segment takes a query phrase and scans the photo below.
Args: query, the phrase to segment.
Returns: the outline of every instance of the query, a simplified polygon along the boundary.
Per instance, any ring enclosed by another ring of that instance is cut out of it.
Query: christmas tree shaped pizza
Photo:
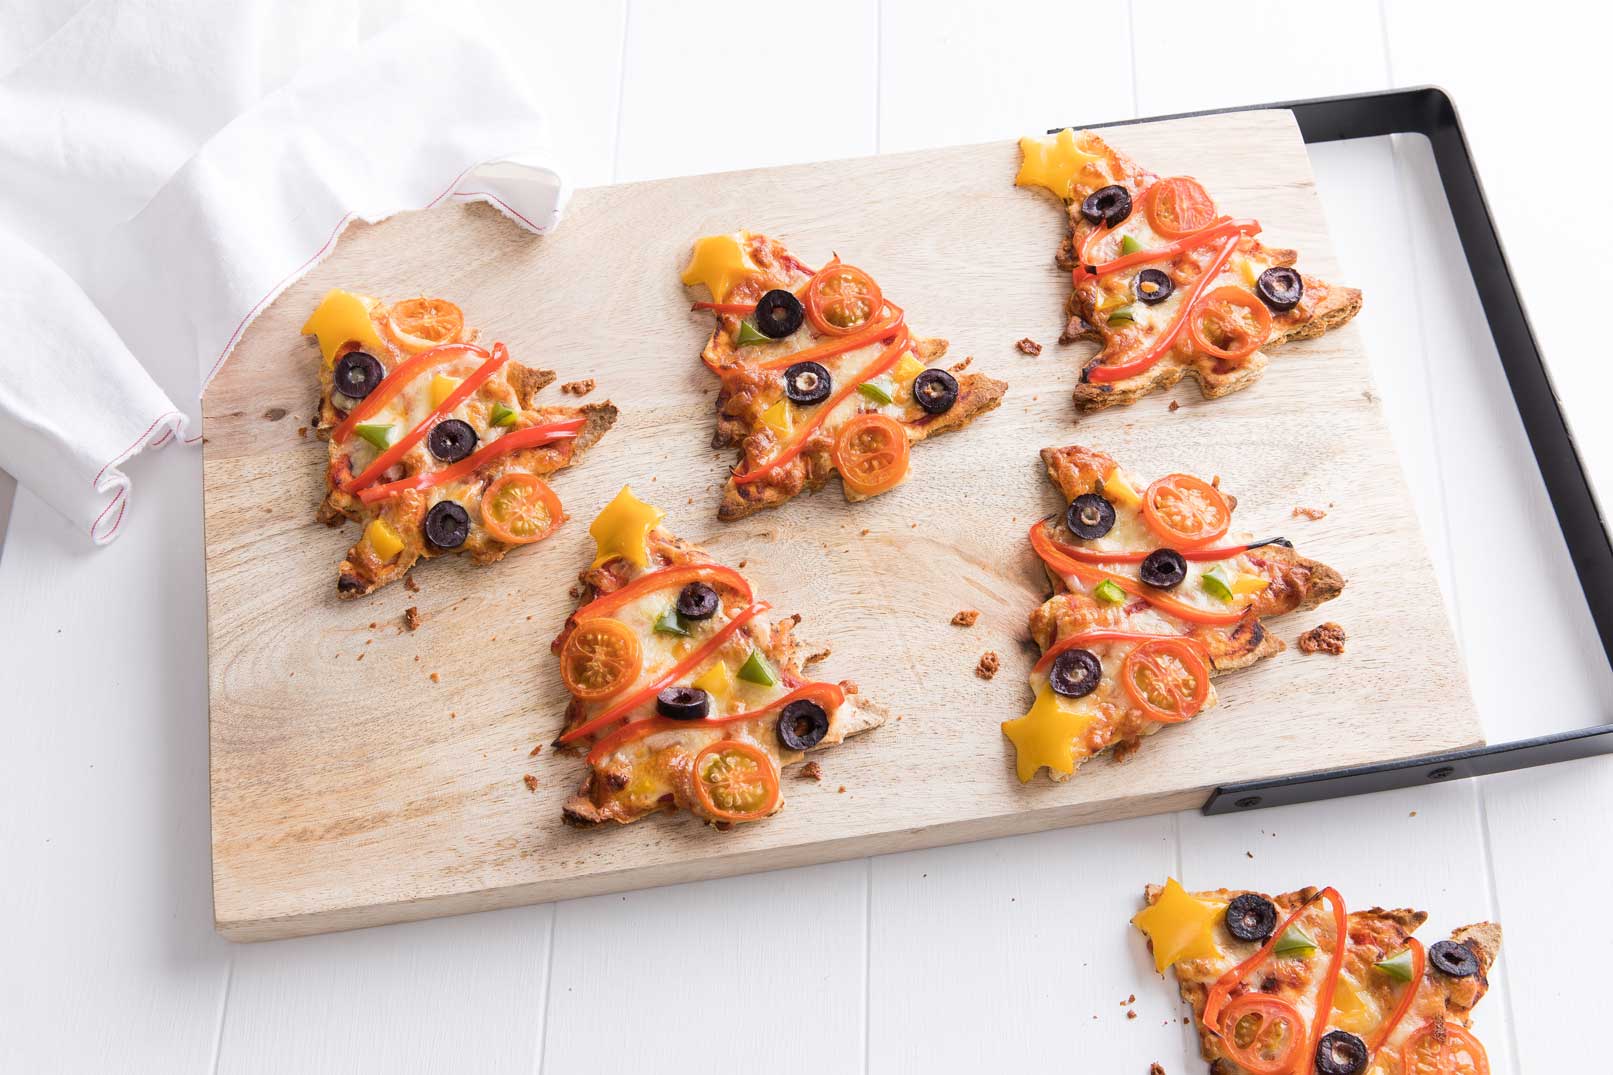
[[[901,307],[888,300],[870,274],[834,259],[815,273],[776,241],[762,235],[744,232],[699,238],[682,279],[686,285],[705,285],[713,298],[694,307],[715,312],[718,322],[701,358],[721,379],[715,447],[739,447],[742,457],[723,489],[718,517],[728,521],[783,503],[804,490],[818,490],[838,471],[847,500],[858,501],[889,490],[907,477],[910,445],[936,434],[962,427],[999,404],[1007,385],[979,374],[958,375],[934,365],[947,351],[947,341],[913,336]]]
[[[1055,594],[1030,615],[1029,631],[1043,653],[1030,675],[1034,702],[1028,714],[1001,725],[1016,749],[1018,779],[1029,782],[1044,765],[1055,780],[1066,780],[1086,759],[1111,748],[1122,759],[1162,726],[1186,722],[1216,702],[1210,678],[1282,651],[1283,642],[1265,630],[1261,618],[1312,607],[1338,596],[1345,582],[1334,569],[1299,555],[1283,537],[1254,540],[1229,536],[1235,499],[1199,478],[1175,473],[1146,484],[1124,473],[1110,457],[1080,446],[1042,451],[1048,474],[1068,506],[1064,513],[1033,523],[1029,540],[1053,584]]]
[[[1485,922],[1462,927],[1426,948],[1413,934],[1428,917],[1422,910],[1373,908],[1349,912],[1338,890],[1309,888],[1274,896],[1224,889],[1190,894],[1175,879],[1145,888],[1147,907],[1131,920],[1146,936],[1158,971],[1174,968],[1182,997],[1193,1009],[1203,1057],[1214,1075],[1490,1075],[1486,1050],[1469,1029],[1472,1010],[1488,989],[1487,973],[1499,953],[1501,926]]]
[[[883,710],[858,696],[855,685],[807,680],[801,670],[827,656],[827,650],[807,651],[792,635],[800,616],[766,621],[770,606],[757,598],[744,576],[658,526],[664,514],[624,488],[589,527],[598,547],[593,564],[580,575],[579,606],[552,645],[571,700],[558,746],[584,751],[588,770],[580,789],[564,806],[564,820],[578,826],[610,821],[627,823],[656,812],[684,809],[721,828],[766,817],[783,806],[780,770],[803,760],[805,752],[833,745],[883,723]]]
[[[618,413],[610,402],[579,407],[539,406],[534,395],[556,377],[552,371],[529,368],[511,360],[502,342],[487,350],[476,345],[457,305],[439,298],[416,298],[388,306],[366,296],[333,289],[304,324],[302,333],[316,336],[323,357],[318,435],[329,441],[328,493],[317,514],[331,526],[345,519],[363,524],[363,532],[340,566],[337,588],[341,598],[360,597],[405,575],[417,561],[450,552],[469,554],[478,565],[498,561],[512,548],[544,539],[564,519],[560,502],[543,478],[571,464],[612,426]]]
[[[1066,201],[1070,234],[1060,248],[1059,265],[1072,273],[1073,289],[1068,302],[1069,321],[1060,342],[1087,338],[1103,345],[1083,369],[1074,400],[1085,411],[1134,401],[1191,373],[1206,397],[1218,397],[1254,384],[1268,364],[1264,349],[1317,335],[1346,323],[1361,308],[1360,291],[1331,285],[1296,271],[1297,252],[1268,248],[1259,241],[1260,222],[1223,215],[1206,189],[1190,176],[1160,178],[1092,134],[1066,129],[1053,136],[1021,139],[1023,161],[1016,183],[1044,187]]]

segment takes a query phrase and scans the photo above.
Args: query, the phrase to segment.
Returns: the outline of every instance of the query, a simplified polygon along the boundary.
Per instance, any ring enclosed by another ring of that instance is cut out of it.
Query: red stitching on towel
[[[91,526],[89,532],[92,539],[95,537],[97,528],[108,511],[122,500],[125,491],[123,487],[120,487],[114,496],[103,509]],[[121,518],[121,510],[118,517]],[[113,529],[116,530],[116,522]]]
[[[121,453],[105,464],[92,480],[92,487],[97,486],[106,469],[110,468],[120,459],[125,457],[134,451],[145,437],[149,436],[159,423],[171,416],[178,415],[179,411],[175,410],[158,416],[136,440]]]

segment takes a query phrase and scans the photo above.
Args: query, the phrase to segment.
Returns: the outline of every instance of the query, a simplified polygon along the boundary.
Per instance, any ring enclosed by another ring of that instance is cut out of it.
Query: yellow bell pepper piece
[[[706,692],[715,702],[724,703],[731,697],[734,685],[734,678],[726,662],[720,660],[692,682],[692,686]]]
[[[435,374],[432,379],[429,386],[429,404],[432,409],[439,407],[453,392],[462,383],[462,379],[442,374]]]
[[[765,410],[761,416],[761,421],[776,433],[778,438],[782,440],[790,436],[793,431],[793,416],[787,400],[782,398]]]
[[[918,374],[924,372],[925,366],[910,353],[904,355],[891,372],[891,376],[896,383],[904,385],[915,379]]]
[[[1141,507],[1141,497],[1116,467],[1104,480],[1104,494],[1112,503],[1131,508]]]
[[[394,528],[381,518],[376,518],[369,523],[364,532],[364,539],[382,561],[389,562],[396,558],[404,548],[404,542]]]
[[[1230,588],[1235,595],[1243,595],[1260,593],[1270,585],[1270,580],[1262,576],[1245,574],[1240,574],[1233,582]]]

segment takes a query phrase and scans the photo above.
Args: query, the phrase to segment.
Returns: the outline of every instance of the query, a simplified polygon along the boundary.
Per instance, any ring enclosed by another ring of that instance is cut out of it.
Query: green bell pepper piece
[[[1376,968],[1392,979],[1399,982],[1411,982],[1413,973],[1413,954],[1409,947],[1374,964]]]
[[[1304,931],[1298,924],[1289,927],[1279,939],[1273,950],[1277,956],[1293,956],[1301,958],[1307,958],[1316,952],[1318,947],[1317,942]]]
[[[1107,324],[1128,323],[1135,323],[1134,311],[1132,305],[1126,305],[1117,308],[1109,313],[1107,319]]]
[[[518,416],[519,412],[501,403],[495,403],[489,418],[489,424],[496,427],[505,426],[513,424]]]
[[[740,320],[736,343],[739,347],[759,343],[770,342],[770,338],[763,334],[748,320]]]
[[[1200,581],[1202,589],[1213,597],[1223,602],[1229,602],[1233,600],[1234,595],[1229,582],[1220,566],[1211,569],[1203,574]]]
[[[1114,605],[1124,604],[1127,594],[1113,581],[1105,578],[1094,590],[1094,596],[1103,602]]]
[[[747,659],[737,673],[738,678],[753,683],[770,687],[776,685],[778,681],[776,673],[758,649],[752,649]]]
[[[893,391],[894,385],[890,378],[883,376],[871,381],[862,383],[857,386],[857,391],[865,398],[877,404],[884,405],[892,403],[894,399]]]
[[[653,629],[656,633],[677,635],[687,637],[692,633],[677,612],[675,605],[669,605],[659,618],[654,622]]]
[[[379,450],[384,451],[392,445],[395,428],[392,423],[362,423],[353,428],[356,433]]]
[[[1123,256],[1139,252],[1143,249],[1140,243],[1131,235],[1125,235],[1122,239],[1120,249]]]

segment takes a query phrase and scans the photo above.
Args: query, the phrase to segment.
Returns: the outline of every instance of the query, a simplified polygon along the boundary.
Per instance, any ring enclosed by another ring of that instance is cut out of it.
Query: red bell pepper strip
[[[1140,563],[1152,553],[1114,550],[1097,550],[1071,545],[1049,537],[1049,544],[1058,551],[1072,558],[1088,564],[1127,563]],[[1197,550],[1179,550],[1184,559],[1191,561],[1214,561],[1230,559],[1247,552],[1251,546],[1245,544]]]
[[[523,449],[536,447],[576,437],[579,431],[586,423],[586,419],[579,418],[516,430],[493,441],[464,459],[448,467],[365,489],[358,494],[362,502],[368,504],[389,498],[405,491],[425,489],[457,480],[474,472],[498,457]]]
[[[1180,635],[1096,629],[1078,633],[1058,641],[1033,666],[1032,673],[1044,673],[1060,654],[1070,649],[1105,642],[1135,642],[1140,643],[1156,639],[1166,639],[1183,642],[1202,651],[1202,645],[1196,640]]]
[[[1173,345],[1185,327],[1194,307],[1205,293],[1210,283],[1217,277],[1239,241],[1238,234],[1227,239],[1195,284],[1191,292],[1184,300],[1170,326],[1137,356],[1120,363],[1093,367],[1083,375],[1088,383],[1108,383],[1123,380],[1143,372],[1152,367]]]
[[[1306,1060],[1303,1065],[1304,1075],[1312,1075],[1315,1070],[1315,1056],[1332,1012],[1336,990],[1348,944],[1348,916],[1341,896],[1332,886],[1324,889],[1320,895],[1331,904],[1336,930],[1334,950],[1330,955],[1326,977],[1318,994],[1316,1012],[1310,1037]]]
[[[1228,626],[1238,622],[1245,616],[1243,611],[1215,612],[1199,608],[1146,586],[1136,580],[1072,559],[1061,552],[1046,533],[1042,520],[1038,520],[1030,529],[1030,539],[1033,549],[1046,564],[1060,574],[1074,575],[1091,586],[1109,580],[1124,591],[1166,613],[1184,621],[1203,625]]]
[[[342,491],[352,494],[372,484],[394,465],[440,421],[449,414],[501,368],[510,356],[502,343],[495,343],[492,356],[467,377],[424,419],[398,441],[379,455],[363,472],[342,484]]]
[[[708,310],[721,314],[742,315],[753,313],[756,309],[756,304],[734,303],[722,303],[701,301],[691,304],[691,311]]]
[[[675,586],[680,587],[694,581],[722,584],[734,590],[748,606],[753,600],[752,591],[746,579],[735,570],[722,565],[702,563],[669,567],[646,573],[622,588],[597,598],[577,610],[572,617],[576,621],[609,614],[622,606],[653,590]]]
[[[339,444],[344,443],[351,435],[356,426],[378,411],[423,371],[443,361],[467,353],[474,354],[486,360],[489,352],[470,344],[446,344],[417,354],[402,363],[383,379],[370,394],[358,403],[332,432],[332,439]]]
[[[836,356],[891,337],[902,329],[905,315],[902,309],[888,303],[889,315],[853,333],[786,355],[761,363],[759,368],[768,370],[785,368],[801,361],[818,360]]]
[[[587,762],[594,766],[623,746],[659,732],[672,730],[713,729],[758,719],[797,700],[809,698],[824,706],[826,711],[832,711],[844,702],[844,691],[837,685],[824,682],[811,682],[756,709],[725,716],[690,721],[656,717],[630,723],[600,740],[588,753]]]
[[[1252,236],[1260,233],[1262,225],[1256,220],[1237,220],[1221,217],[1207,227],[1157,248],[1137,251],[1098,265],[1078,264],[1073,273],[1073,281],[1078,284],[1085,276],[1104,276],[1137,265],[1172,258],[1184,252],[1233,235]]]
[[[743,626],[771,607],[767,602],[761,602],[749,606],[717,631],[698,648],[646,685],[601,713],[559,737],[558,742],[569,743],[617,721],[637,707],[654,698],[662,689],[675,684],[714,653]]]
[[[1368,1044],[1370,1054],[1375,1055],[1389,1039],[1408,1013],[1416,997],[1426,971],[1426,957],[1424,948],[1420,941],[1413,937],[1408,939],[1407,946],[1413,955],[1413,968],[1411,977],[1390,1019],[1380,1027]]]
[[[809,438],[823,423],[836,406],[849,396],[859,385],[879,376],[896,365],[902,355],[909,349],[911,341],[904,327],[898,333],[896,338],[877,358],[854,377],[846,380],[819,408],[811,420],[795,432],[785,449],[772,459],[745,473],[732,475],[735,484],[746,484],[759,480],[775,469],[790,462],[800,454]]]

